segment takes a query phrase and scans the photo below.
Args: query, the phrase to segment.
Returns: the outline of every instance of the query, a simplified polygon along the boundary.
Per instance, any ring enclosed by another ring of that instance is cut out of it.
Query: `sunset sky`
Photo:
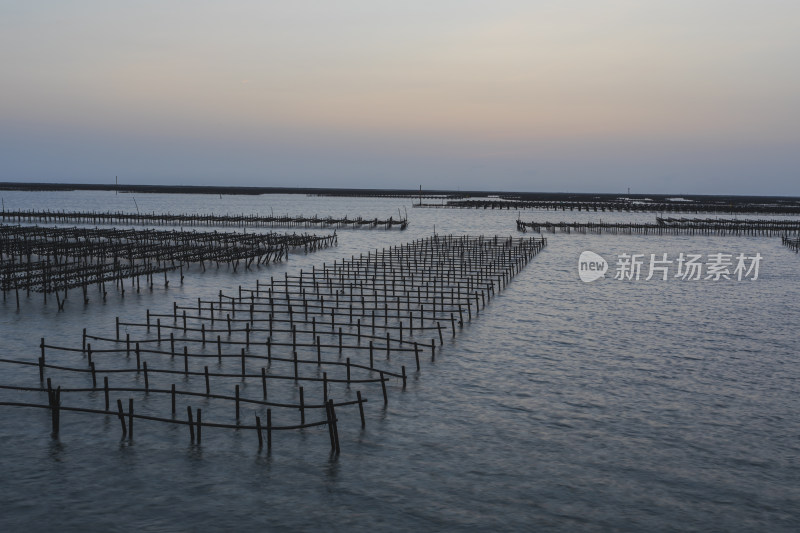
[[[445,188],[546,191],[716,193],[800,195],[800,2],[788,0],[490,1],[461,0],[213,1],[200,0],[27,2],[0,0],[0,181],[112,182],[141,183],[287,186]]]

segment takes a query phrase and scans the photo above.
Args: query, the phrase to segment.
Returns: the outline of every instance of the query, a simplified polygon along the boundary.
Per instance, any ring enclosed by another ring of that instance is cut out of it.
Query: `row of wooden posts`
[[[0,404],[48,408],[54,413],[53,434],[59,433],[60,412],[73,411],[119,417],[124,438],[131,439],[134,419],[188,425],[192,442],[200,443],[203,428],[225,428],[256,432],[259,446],[272,447],[273,431],[327,429],[332,451],[339,452],[339,421],[357,407],[361,428],[366,425],[364,392],[378,391],[387,406],[390,390],[406,387],[409,378],[420,375],[425,352],[434,363],[438,351],[484,308],[547,243],[544,238],[452,237],[434,236],[305,270],[247,288],[190,304],[174,302],[170,313],[148,311],[141,321],[116,320],[114,332],[103,336],[83,330],[81,346],[65,346],[42,339],[38,362],[0,359],[0,363],[22,365],[38,370],[38,386],[0,386],[17,394],[49,394],[47,404],[19,400]],[[52,385],[58,379],[77,382],[82,386],[71,387]],[[86,393],[99,394],[105,404],[96,407]],[[203,411],[188,404],[193,399],[202,399]],[[247,424],[242,405],[254,409]]]
[[[554,233],[558,231],[565,233],[598,234],[686,235],[719,236],[773,236],[800,233],[800,220],[742,219],[733,220],[721,219],[713,219],[657,218],[655,223],[607,222],[540,222],[536,221],[526,222],[518,219],[516,223],[518,231],[525,232],[529,230],[541,233],[545,232]]]
[[[409,223],[406,216],[390,217],[385,219],[343,216],[345,217],[292,215],[228,214],[187,214],[74,211],[29,210],[0,210],[0,223],[50,223],[71,224],[75,223],[162,226],[167,225],[221,227],[295,228],[382,229],[406,229]]]
[[[242,264],[247,270],[253,265],[263,265],[287,257],[291,249],[310,252],[337,244],[337,235],[280,234],[270,233],[215,232],[80,228],[0,225],[0,286],[4,300],[13,292],[20,306],[20,291],[43,293],[46,304],[48,294],[55,294],[59,309],[63,309],[69,290],[78,288],[82,290],[84,304],[89,302],[88,289],[95,284],[105,299],[107,283],[113,282],[124,298],[126,278],[139,292],[141,276],[152,289],[156,274],[164,274],[164,284],[168,286],[167,272],[179,270],[182,283],[184,270],[196,265],[205,270],[207,264],[228,264],[234,271]]]
[[[550,201],[497,199],[474,199],[442,201],[438,203],[414,203],[413,208],[442,208],[508,210],[531,209],[561,211],[611,212],[699,213],[800,215],[800,204],[794,203],[766,204],[760,203],[686,202],[614,201],[580,201],[560,200]]]
[[[782,239],[782,244],[788,248],[796,253],[800,252],[800,237],[790,238],[785,235]]]

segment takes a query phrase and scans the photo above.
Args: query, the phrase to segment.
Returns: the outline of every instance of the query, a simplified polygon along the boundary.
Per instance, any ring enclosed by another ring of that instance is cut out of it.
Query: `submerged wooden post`
[[[267,409],[267,446],[268,450],[271,450],[272,440],[272,426],[271,413],[271,409]]]
[[[197,444],[199,445],[201,444],[202,426],[202,409],[198,408],[197,411]]]
[[[255,417],[256,421],[257,433],[259,445],[259,450],[262,449],[263,445],[263,438],[262,433],[261,422],[260,418],[257,414]]]
[[[362,428],[365,428],[365,418],[362,398],[361,391],[357,391],[357,398],[359,409],[361,421],[361,424]]]
[[[124,413],[121,399],[117,399],[118,417],[121,423],[122,431],[122,439],[126,439],[125,438],[127,434],[127,429],[125,421]]]
[[[334,433],[334,426],[333,417],[330,406],[330,401],[325,402],[326,412],[326,416],[327,424],[329,431],[329,436],[331,444],[331,450],[334,451],[336,450],[336,441]]]
[[[193,419],[192,410],[191,406],[187,406],[187,413],[188,423],[190,434],[190,438],[192,443],[194,443],[195,439],[194,423]]]
[[[236,420],[238,421],[240,418],[240,390],[239,385],[235,385],[235,408]]]
[[[304,395],[304,391],[303,386],[299,387],[299,398],[300,402],[299,407],[301,418],[301,425],[305,425],[305,410]]]
[[[56,390],[52,390],[48,380],[49,400],[51,411],[52,435],[54,438],[58,438],[60,427],[60,413],[61,401],[60,399],[61,389],[60,385]]]
[[[383,396],[384,400],[384,405],[388,405],[388,399],[385,379],[384,372],[380,371],[380,378],[382,389]]]
[[[335,412],[335,406],[333,400],[329,400],[330,412],[330,418],[332,425],[333,429],[333,433],[335,444],[335,450],[337,454],[340,452],[340,448],[338,430],[337,418]]]
[[[128,436],[131,441],[133,438],[133,431],[134,409],[134,401],[131,397],[129,400],[129,410],[128,417],[129,415],[128,428]]]

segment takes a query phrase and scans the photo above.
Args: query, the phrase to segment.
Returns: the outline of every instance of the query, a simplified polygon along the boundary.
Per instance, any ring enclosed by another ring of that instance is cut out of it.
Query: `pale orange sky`
[[[497,188],[541,190],[550,189],[610,190],[632,180],[658,190],[673,182],[681,190],[730,184],[731,192],[753,192],[753,179],[772,193],[799,194],[800,78],[795,63],[800,54],[800,3],[784,1],[576,1],[570,2],[456,1],[342,1],[337,3],[298,1],[270,7],[261,2],[140,2],[129,4],[84,1],[0,7],[0,62],[1,180],[94,181],[121,173],[140,183],[179,178],[182,183],[211,183],[222,172],[244,184],[350,186],[385,178],[387,188],[410,172],[434,187],[476,187],[490,177]]]

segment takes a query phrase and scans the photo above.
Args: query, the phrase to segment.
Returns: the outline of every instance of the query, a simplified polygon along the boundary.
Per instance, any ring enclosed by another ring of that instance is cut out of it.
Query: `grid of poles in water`
[[[116,319],[116,330],[104,335],[83,330],[81,346],[61,346],[42,338],[37,362],[0,359],[0,363],[26,366],[27,384],[0,386],[6,397],[0,405],[49,409],[53,435],[58,435],[63,412],[93,414],[118,418],[122,439],[133,439],[135,420],[186,426],[190,441],[200,444],[205,431],[223,429],[248,432],[259,447],[272,448],[274,435],[286,430],[310,430],[317,427],[328,434],[332,451],[340,451],[338,431],[340,416],[366,426],[366,402],[385,406],[396,390],[405,390],[409,375],[421,372],[427,359],[434,360],[447,338],[455,337],[465,323],[477,318],[486,306],[546,244],[546,238],[435,236],[334,262],[241,289],[235,295],[224,294],[186,306],[174,302],[172,313],[147,313],[139,322]],[[154,431],[153,424],[143,424],[141,431]]]
[[[683,218],[667,218],[657,217],[654,223],[639,223],[621,222],[617,223],[591,222],[524,222],[518,218],[516,222],[518,231],[525,232],[529,229],[538,232],[593,234],[603,234],[687,235],[744,236],[773,236],[800,233],[800,220],[754,219]]]
[[[438,203],[415,203],[412,207],[421,208],[493,209],[505,210],[533,209],[540,210],[602,212],[650,212],[744,214],[800,215],[800,205],[795,201],[777,201],[773,203],[766,203],[759,201],[740,200],[734,203],[729,201],[708,202],[698,201],[676,201],[610,200],[584,201],[578,200],[518,200],[497,198],[489,199],[442,200]]]
[[[783,236],[782,241],[783,245],[787,247],[796,253],[800,252],[800,237],[792,238],[787,236]]]
[[[407,216],[402,216],[398,210],[398,218],[390,217],[385,219],[358,217],[327,217],[296,215],[267,215],[196,214],[144,213],[70,211],[26,210],[7,211],[3,210],[0,214],[0,222],[23,222],[111,224],[136,225],[154,225],[207,226],[211,227],[218,226],[277,228],[301,228],[396,229],[405,230],[408,225]]]
[[[164,274],[164,285],[168,284],[167,271],[180,271],[182,281],[184,269],[195,263],[204,271],[207,265],[229,264],[235,271],[241,264],[246,268],[279,260],[287,256],[290,249],[303,249],[308,252],[336,244],[337,236],[295,235],[270,233],[214,232],[118,229],[0,225],[0,287],[6,300],[13,292],[19,308],[20,289],[30,296],[31,291],[42,293],[46,304],[48,294],[55,294],[58,305],[62,310],[70,289],[81,289],[84,303],[89,302],[89,288],[95,284],[105,299],[107,282],[125,294],[125,279],[131,279],[131,287],[139,291],[143,277],[146,285],[153,286],[157,274]]]

